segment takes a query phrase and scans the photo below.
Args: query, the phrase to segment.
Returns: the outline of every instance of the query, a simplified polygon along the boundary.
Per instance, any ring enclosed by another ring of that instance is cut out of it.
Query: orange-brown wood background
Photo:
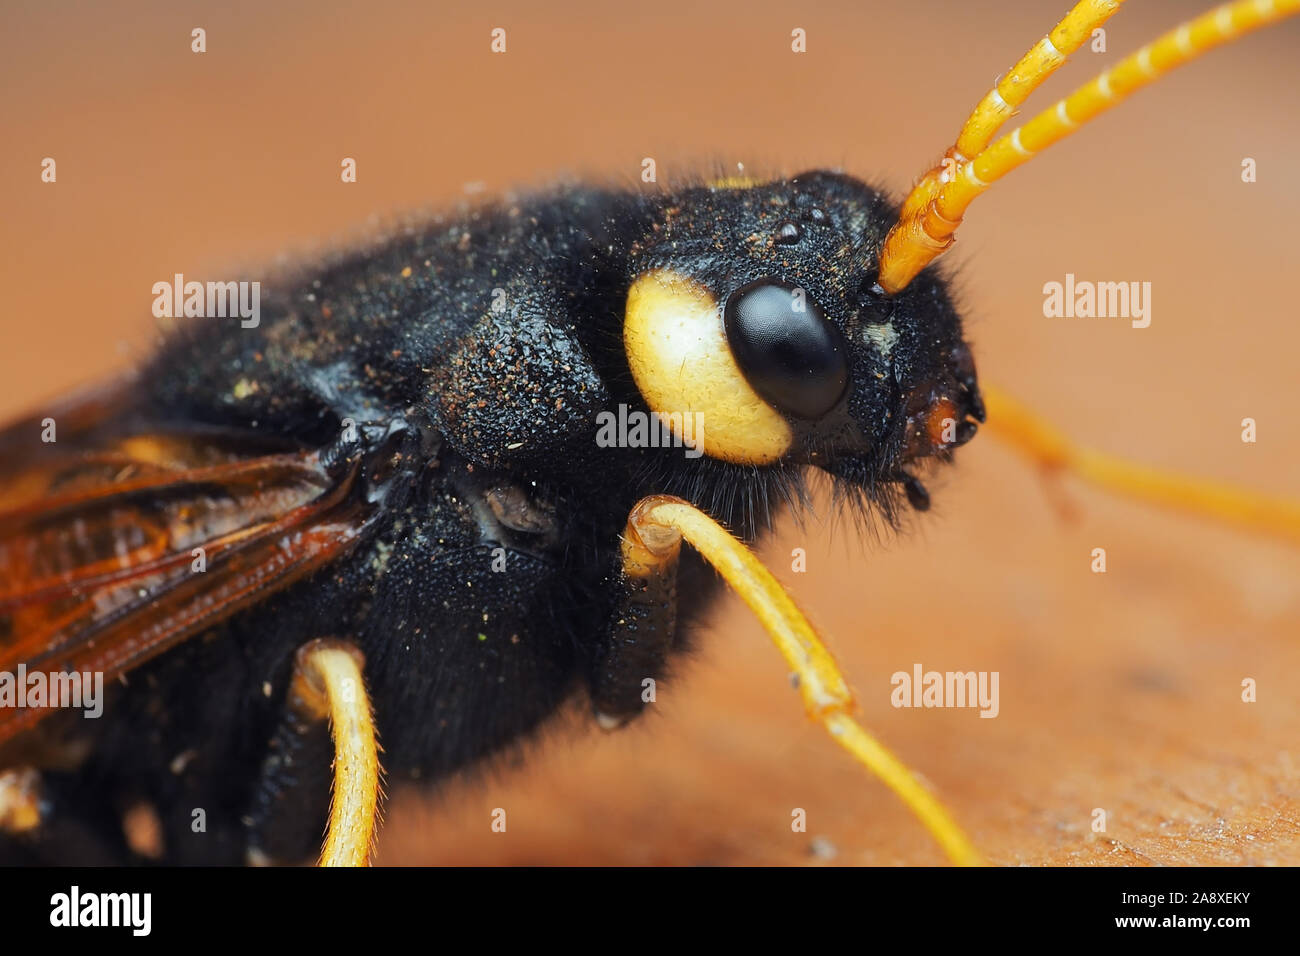
[[[150,287],[157,279],[303,255],[365,233],[369,217],[456,200],[470,182],[494,192],[572,172],[635,184],[643,156],[656,158],[661,180],[737,161],[768,170],[837,165],[899,191],[952,140],[970,105],[1066,8],[1065,2],[724,4],[314,3],[180,5],[157,3],[25,6],[0,13],[1,413],[6,417],[136,362],[154,337]],[[989,437],[979,437],[933,485],[935,508],[903,536],[861,540],[820,520],[784,524],[762,552],[832,644],[859,695],[862,719],[931,782],[993,863],[1300,863],[1300,549],[1119,500],[1067,482],[1074,518],[1064,521],[1035,473]],[[953,259],[982,376],[1019,395],[1081,440],[1149,462],[1285,494],[1300,494],[1300,348],[1293,227],[1300,218],[1299,24],[1288,24],[1193,64],[1006,181],[975,206]],[[803,713],[760,629],[729,597],[716,607],[699,647],[638,726],[604,737],[575,716],[530,748],[528,759],[429,796],[398,791],[380,845],[381,863],[938,863],[941,855],[892,796],[848,762]],[[1042,286],[1070,272],[1087,279],[1152,282],[1153,323],[1140,331],[1117,319],[1044,319]],[[924,667],[1001,672],[1001,714],[891,708],[889,674]],[[1081,52],[1031,105],[1038,108],[1201,6],[1196,3],[1130,3],[1108,26],[1108,53]],[[507,28],[508,54],[488,53],[490,28]],[[339,184],[341,157],[358,159],[359,183]],[[58,184],[39,183],[43,156],[58,159]],[[1109,572],[1089,572],[1091,548],[1107,548]],[[808,53],[790,53],[792,28],[808,30]],[[191,54],[189,33],[206,27],[208,53]],[[790,572],[791,548],[807,548],[807,573]],[[1258,183],[1240,182],[1242,158],[1258,160]],[[1258,443],[1240,441],[1242,418],[1258,419]],[[1109,811],[1107,833],[1090,832],[1092,809]],[[507,833],[490,832],[490,811],[507,809]],[[790,832],[794,807],[807,810],[808,833]],[[1240,701],[1245,677],[1258,680],[1258,703]]]

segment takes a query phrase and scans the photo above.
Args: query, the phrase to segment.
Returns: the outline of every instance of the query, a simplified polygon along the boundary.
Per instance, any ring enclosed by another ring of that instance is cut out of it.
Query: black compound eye
[[[848,383],[848,362],[845,339],[810,297],[797,287],[777,280],[763,279],[738,288],[728,299],[724,312],[724,323],[730,349],[743,375],[756,392],[777,409],[803,419],[818,419],[838,403]]]

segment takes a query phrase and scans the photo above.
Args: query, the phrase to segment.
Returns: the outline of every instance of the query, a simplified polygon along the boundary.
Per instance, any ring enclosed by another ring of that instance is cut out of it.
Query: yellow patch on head
[[[718,302],[704,286],[669,270],[656,270],[638,277],[629,291],[624,322],[624,345],[634,379],[648,406],[666,420],[694,422],[697,412],[703,425],[703,452],[712,457],[736,463],[759,464],[773,463],[786,453],[792,440],[792,431],[785,419],[758,396],[739,370],[729,347]]]

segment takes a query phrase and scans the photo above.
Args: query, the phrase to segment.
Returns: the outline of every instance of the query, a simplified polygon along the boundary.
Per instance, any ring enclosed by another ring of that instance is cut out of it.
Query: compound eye
[[[744,377],[759,395],[780,411],[804,419],[818,419],[835,406],[843,395],[848,382],[848,363],[845,339],[815,303],[801,289],[776,279],[762,279],[737,289],[728,299],[724,312],[724,324],[730,349]]]

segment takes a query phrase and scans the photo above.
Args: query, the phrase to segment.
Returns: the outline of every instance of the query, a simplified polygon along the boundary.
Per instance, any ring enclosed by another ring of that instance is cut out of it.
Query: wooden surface
[[[0,34],[1,126],[11,147],[0,154],[6,225],[0,244],[5,293],[0,408],[6,416],[133,362],[151,340],[151,283],[310,251],[357,234],[371,214],[452,201],[468,182],[496,191],[570,171],[635,182],[642,156],[656,156],[662,178],[722,162],[783,169],[839,164],[898,191],[954,137],[966,110],[1065,7],[1060,3],[1006,3],[987,13],[937,3],[731,6],[558,4],[541,13],[505,3],[487,14],[465,7],[321,4],[266,13],[244,4],[197,15],[159,2],[122,21],[108,11],[7,10]],[[784,525],[762,553],[829,640],[859,696],[861,718],[933,786],[994,864],[1300,863],[1300,550],[1111,498],[1068,482],[1050,494],[1031,469],[982,435],[931,485],[936,507],[905,535],[863,540],[818,520]],[[1196,63],[1012,177],[975,206],[954,257],[980,371],[1085,441],[1149,462],[1290,495],[1300,493],[1299,345],[1291,226],[1299,219],[1296,24]],[[432,796],[397,792],[380,842],[382,863],[940,863],[940,854],[906,811],[805,719],[778,657],[735,600],[728,598],[645,720],[614,736],[589,729],[578,714],[543,737],[521,767],[503,766]],[[1041,286],[1070,272],[1087,279],[1153,282],[1153,325],[1043,318]],[[940,670],[998,670],[1002,711],[989,721],[971,711],[893,709],[888,675],[917,664]],[[1031,106],[1043,105],[1190,12],[1188,4],[1129,4],[1110,25],[1108,54],[1082,53]],[[509,28],[509,54],[489,57],[488,29]],[[37,182],[43,155],[59,158],[57,186]],[[340,157],[358,158],[359,183],[338,184]],[[209,54],[187,52],[192,26],[208,27]],[[788,53],[792,27],[808,29],[809,54]],[[1088,570],[1094,546],[1108,549],[1108,573]],[[1245,416],[1258,419],[1258,444],[1238,440]],[[1258,160],[1259,182],[1239,181],[1242,157]],[[790,571],[791,548],[808,549],[807,573]],[[1258,703],[1241,702],[1241,680],[1258,680]],[[1093,808],[1109,812],[1106,834],[1090,832]],[[790,832],[794,807],[807,810],[808,833]],[[922,67],[907,58],[922,48],[945,62]],[[507,810],[507,833],[491,833],[491,811]]]

